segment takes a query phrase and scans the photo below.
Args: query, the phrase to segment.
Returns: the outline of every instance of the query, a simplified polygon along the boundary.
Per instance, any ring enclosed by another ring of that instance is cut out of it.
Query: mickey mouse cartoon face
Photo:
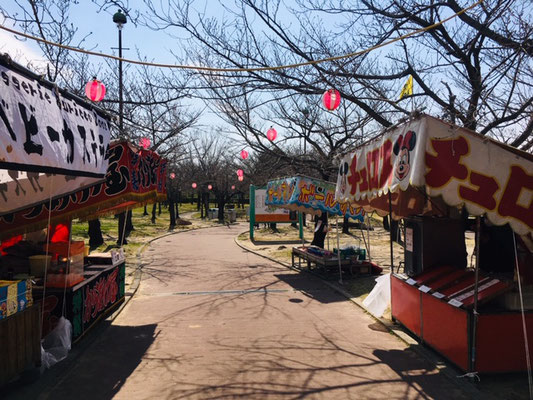
[[[341,184],[340,189],[341,193],[345,193],[347,186],[347,176],[349,168],[348,162],[341,162],[341,164],[339,168],[339,174],[341,178]]]
[[[410,168],[410,153],[414,148],[416,144],[416,133],[412,131],[408,131],[405,136],[400,135],[394,146],[393,150],[394,154],[398,156],[397,165],[394,173],[397,179],[401,181],[409,174]]]

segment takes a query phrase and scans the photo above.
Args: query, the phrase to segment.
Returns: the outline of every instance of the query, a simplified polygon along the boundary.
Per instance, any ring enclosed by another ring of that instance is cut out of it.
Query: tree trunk
[[[89,246],[91,250],[96,248],[105,243],[102,235],[101,226],[99,219],[95,219],[90,221],[89,219],[88,224]]]
[[[171,230],[175,228],[176,226],[176,215],[175,211],[177,210],[177,204],[175,209],[174,204],[174,203],[172,199],[170,197],[168,200],[170,218],[170,222],[169,229]]]
[[[326,236],[328,228],[328,217],[326,212],[323,212],[321,217],[315,216],[315,227],[313,240],[310,244],[324,249],[324,243]]]
[[[224,221],[224,214],[225,202],[223,198],[219,197],[217,200],[218,210],[218,219],[220,223],[223,223]]]
[[[162,208],[161,203],[160,201],[158,204],[158,215],[160,216],[162,212]]]
[[[154,224],[156,223],[156,219],[157,205],[155,202],[153,205],[152,211],[152,215],[151,220],[152,224]]]
[[[126,215],[126,220],[125,235],[126,239],[134,229],[135,230],[133,225],[132,218],[132,210],[129,210]]]
[[[120,246],[128,243],[124,235],[125,231],[126,218],[126,214],[127,213],[123,212],[119,214],[118,215],[118,235],[117,244]]]
[[[343,224],[342,233],[347,234],[349,234],[349,221],[348,217],[344,216],[343,219]]]

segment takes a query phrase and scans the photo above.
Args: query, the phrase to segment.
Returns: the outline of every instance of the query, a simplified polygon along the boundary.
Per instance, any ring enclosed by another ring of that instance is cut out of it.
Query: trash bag
[[[390,280],[390,274],[386,274],[376,278],[376,284],[372,290],[362,303],[370,313],[377,317],[381,317],[389,305],[391,297]]]
[[[68,353],[71,349],[72,333],[72,324],[68,319],[61,317],[58,322],[57,326],[41,341],[41,363],[44,368],[49,368],[67,357]]]

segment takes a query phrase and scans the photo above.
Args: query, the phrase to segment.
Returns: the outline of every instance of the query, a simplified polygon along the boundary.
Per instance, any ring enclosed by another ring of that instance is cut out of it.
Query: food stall
[[[360,222],[364,222],[364,212],[359,208],[354,207],[347,203],[340,203],[335,200],[335,184],[318,179],[300,175],[291,177],[277,179],[267,182],[265,205],[320,216],[323,212],[337,216],[344,216]],[[345,258],[341,252],[341,258],[330,251],[313,246],[302,246],[292,248],[292,266],[300,268],[303,260],[309,270],[314,267],[324,270],[336,268],[349,271],[351,275],[371,272],[372,266],[366,259],[367,249],[359,249]]]
[[[0,131],[2,138],[0,149],[0,220],[12,226],[10,232],[0,231],[3,236],[0,260],[0,298],[0,351],[0,386],[26,369],[40,365],[41,356],[40,340],[41,328],[41,307],[33,296],[32,281],[27,275],[16,272],[21,265],[17,261],[21,255],[26,257],[26,267],[29,267],[27,248],[19,246],[18,254],[12,254],[11,249],[22,241],[23,229],[13,223],[15,213],[46,202],[56,205],[57,200],[69,196],[81,189],[85,189],[103,180],[107,169],[106,151],[109,143],[109,116],[94,106],[46,81],[40,76],[15,63],[5,54],[0,59]]]
[[[34,297],[43,299],[43,324],[42,331],[44,336],[52,329],[63,314],[73,325],[73,342],[78,341],[94,323],[108,314],[124,300],[125,268],[125,258],[121,248],[106,254],[86,254],[84,242],[78,242],[70,240],[70,225],[73,218],[87,219],[124,212],[140,205],[166,199],[166,168],[167,162],[154,152],[138,148],[125,141],[112,143],[109,147],[109,163],[104,182],[60,198],[53,202],[49,213],[49,204],[44,203],[13,213],[8,220],[0,218],[0,238],[44,228],[50,224],[53,228],[62,227],[62,236],[54,241],[55,235],[50,233],[52,237],[48,247],[49,264],[41,269],[41,274],[31,273],[36,283],[33,289]]]
[[[426,115],[416,115],[401,125],[390,129],[343,157],[339,170],[335,199],[404,221],[404,265],[391,275],[391,317],[403,325],[422,342],[427,344],[463,370],[484,373],[520,371],[526,369],[526,354],[533,355],[525,342],[533,343],[533,258],[533,156],[468,130]],[[476,238],[475,265],[469,265],[464,233],[473,230]]]

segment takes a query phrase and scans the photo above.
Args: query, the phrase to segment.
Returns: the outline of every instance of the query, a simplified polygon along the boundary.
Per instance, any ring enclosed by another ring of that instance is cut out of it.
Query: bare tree
[[[388,127],[415,108],[425,108],[429,113],[445,117],[480,133],[495,136],[515,146],[529,146],[533,124],[528,124],[532,106],[531,34],[532,30],[530,3],[524,0],[487,0],[444,25],[432,26],[470,3],[451,0],[432,2],[409,0],[361,0],[353,2],[342,0],[299,2],[294,7],[283,1],[239,0],[233,8],[226,8],[224,21],[194,9],[195,2],[191,0],[159,7],[159,3],[148,0],[148,26],[168,32],[186,32],[189,37],[189,61],[220,68],[265,68],[260,71],[230,72],[213,72],[200,74],[201,87],[207,89],[206,99],[236,103],[251,92],[260,97],[251,107],[252,111],[270,102],[275,97],[285,99],[297,95],[318,97],[329,86],[338,89],[349,106],[356,107],[361,118],[369,118],[381,127]],[[378,50],[339,60],[287,69],[269,69],[275,66],[314,61],[374,47],[417,29],[428,30]],[[410,74],[415,78],[415,89],[413,95],[397,101],[401,86]],[[256,123],[255,128],[261,130],[262,126]],[[238,104],[237,112],[244,104]],[[294,108],[287,107],[295,115]]]

